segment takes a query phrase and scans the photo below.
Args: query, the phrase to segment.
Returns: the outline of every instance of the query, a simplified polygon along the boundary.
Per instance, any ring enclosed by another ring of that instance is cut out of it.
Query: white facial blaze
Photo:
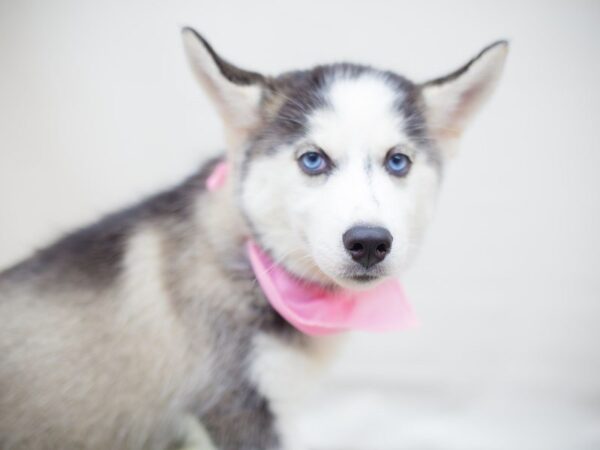
[[[363,76],[356,79],[344,78],[334,81],[329,90],[327,97],[331,107],[318,110],[309,119],[309,137],[324,149],[333,157],[343,155],[351,152],[358,153],[371,152],[375,149],[388,148],[397,144],[405,137],[401,134],[402,120],[398,113],[394,111],[394,104],[402,94],[397,92],[391,87],[386,84],[384,79],[373,76]]]
[[[378,265],[383,275],[397,276],[404,266],[425,223],[433,204],[438,183],[436,170],[427,163],[424,153],[413,147],[408,136],[403,133],[403,118],[394,106],[401,96],[380,76],[368,74],[357,78],[340,78],[333,81],[326,95],[329,105],[313,112],[309,117],[306,138],[301,142],[314,144],[323,150],[336,166],[330,174],[309,176],[302,172],[297,163],[298,149],[293,145],[288,148],[280,148],[276,154],[259,158],[251,164],[244,192],[244,204],[263,240],[275,257],[282,260],[289,269],[304,277],[354,287],[358,286],[347,277],[360,269],[344,248],[342,236],[351,227],[359,225],[376,226],[388,229],[393,237],[391,253]],[[398,146],[405,151],[414,163],[411,172],[406,178],[393,177],[385,168],[385,158],[390,149]]]

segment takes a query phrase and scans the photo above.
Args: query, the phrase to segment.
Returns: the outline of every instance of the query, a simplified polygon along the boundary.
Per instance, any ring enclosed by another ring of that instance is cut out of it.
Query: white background
[[[396,70],[419,81],[454,69],[495,39],[509,38],[512,46],[507,68],[498,92],[464,138],[461,154],[447,173],[440,208],[421,256],[404,281],[423,325],[419,329],[383,336],[355,336],[301,423],[313,449],[409,450],[450,449],[585,450],[600,449],[600,203],[599,198],[600,2],[526,2],[240,1],[101,1],[4,1],[0,2],[0,266],[9,265],[65,231],[173,183],[195,170],[205,157],[223,147],[218,118],[188,72],[180,45],[179,27],[191,24],[207,36],[220,53],[240,66],[269,73],[338,60],[351,60]]]

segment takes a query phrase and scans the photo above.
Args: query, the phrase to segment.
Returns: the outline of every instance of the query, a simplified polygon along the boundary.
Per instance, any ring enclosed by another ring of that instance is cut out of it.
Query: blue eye
[[[407,175],[409,171],[412,164],[411,160],[407,155],[400,153],[392,153],[394,154],[389,154],[386,160],[385,165],[388,172],[395,176],[401,177]]]
[[[316,175],[321,174],[327,171],[329,167],[328,161],[326,159],[321,153],[313,151],[309,151],[301,155],[298,161],[302,170],[306,173],[310,175]]]

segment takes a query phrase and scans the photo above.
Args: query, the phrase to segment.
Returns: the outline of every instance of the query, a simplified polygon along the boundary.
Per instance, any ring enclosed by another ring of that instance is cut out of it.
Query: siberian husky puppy
[[[492,91],[502,71],[508,49],[507,42],[495,42],[452,74],[423,83],[414,83],[399,74],[362,65],[339,63],[270,76],[237,68],[219,56],[198,33],[187,27],[182,36],[193,71],[225,122],[227,150],[220,160],[211,161],[179,186],[68,235],[0,274],[0,444],[1,450],[88,449],[166,450],[192,444],[190,434],[200,423],[218,450],[271,450],[289,448],[285,437],[287,410],[299,388],[328,357],[328,339],[302,333],[270,306],[251,266],[246,244],[249,239],[281,270],[297,280],[332,291],[367,291],[400,274],[411,260],[433,211],[442,173],[466,125]],[[217,189],[206,189],[207,180],[225,160],[230,170]]]

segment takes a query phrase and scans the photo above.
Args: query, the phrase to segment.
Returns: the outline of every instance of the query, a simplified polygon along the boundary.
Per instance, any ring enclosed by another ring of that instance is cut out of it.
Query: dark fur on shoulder
[[[215,166],[223,157],[218,157],[209,161],[195,174],[176,187],[153,196],[136,205],[109,215],[99,221],[69,234],[49,246],[38,251],[31,257],[0,273],[0,279],[12,280],[36,278],[42,280],[59,275],[64,282],[80,285],[92,285],[96,287],[106,287],[119,275],[127,238],[136,224],[144,221],[165,220],[185,220],[192,212],[192,203],[196,197],[205,190],[205,182]],[[53,283],[45,283],[51,288]]]

